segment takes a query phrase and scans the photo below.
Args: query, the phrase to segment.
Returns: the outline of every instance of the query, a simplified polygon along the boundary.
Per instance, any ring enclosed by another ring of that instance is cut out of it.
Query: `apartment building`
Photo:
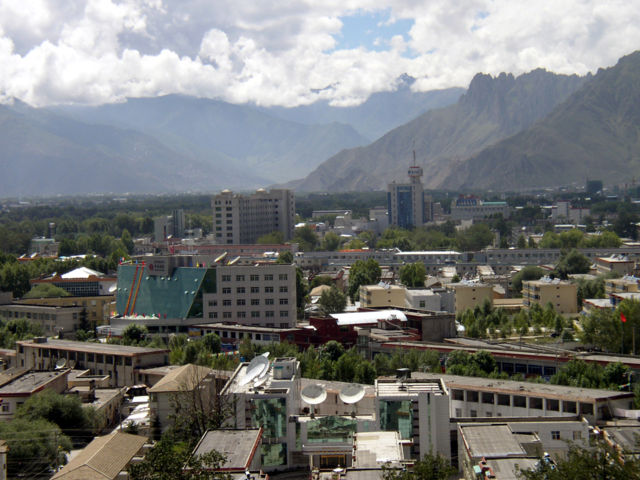
[[[451,208],[451,219],[455,221],[468,220],[479,220],[499,214],[508,219],[510,215],[510,208],[506,202],[501,201],[487,202],[472,196],[461,196],[452,203]]]
[[[611,279],[607,279],[605,282],[605,294],[610,295],[616,293],[637,293],[640,291],[639,286],[640,278],[633,276],[626,275],[621,278]]]
[[[447,287],[451,289],[455,292],[455,314],[460,313],[465,311],[482,305],[486,300],[493,301],[493,285],[467,281],[464,280],[458,283],[451,284]]]
[[[98,296],[90,296],[74,297],[76,296],[62,297],[38,298],[14,300],[13,305],[47,306],[60,307],[81,307],[80,323],[86,322],[90,328],[107,323],[110,315],[110,308],[115,299],[115,295],[100,295]]]
[[[635,270],[635,262],[624,255],[612,255],[608,257],[602,257],[596,258],[596,269],[599,274],[606,274],[612,272],[622,275],[632,275]]]
[[[80,306],[56,306],[34,305],[18,303],[12,303],[10,304],[0,305],[0,317],[5,321],[12,319],[16,319],[23,318],[41,326],[45,335],[54,336],[61,334],[68,334],[73,335],[78,328],[85,314],[84,308]]]
[[[12,372],[12,374],[4,374],[0,381],[0,397],[2,400],[0,403],[0,421],[7,421],[13,418],[19,406],[23,404],[31,396],[48,389],[60,394],[64,392],[67,388],[67,378],[71,370],[67,368],[54,371],[31,371],[24,369],[19,369]]]
[[[577,285],[566,281],[562,281],[558,279],[551,279],[548,277],[544,277],[536,281],[523,281],[523,288],[522,293],[524,306],[529,307],[534,304],[544,307],[550,302],[556,311],[563,314],[578,313],[577,298]]]
[[[293,191],[285,189],[273,189],[269,191],[258,189],[253,195],[245,195],[235,194],[229,190],[224,190],[212,199],[214,233],[216,244],[254,244],[259,237],[276,231],[281,232],[285,240],[291,240],[295,225],[295,200]]]
[[[57,361],[64,360],[66,365],[72,366],[77,369],[88,369],[93,374],[110,376],[109,386],[118,387],[135,385],[138,379],[137,374],[139,369],[167,365],[169,361],[169,350],[163,349],[126,346],[103,343],[81,342],[38,337],[31,340],[17,342],[17,367],[22,368],[40,370],[49,370],[55,368]]]
[[[258,264],[253,266],[219,266],[215,269],[216,273],[216,291],[203,293],[203,316],[206,321],[217,321],[267,327],[291,328],[296,326],[296,270],[294,265],[274,264]]]

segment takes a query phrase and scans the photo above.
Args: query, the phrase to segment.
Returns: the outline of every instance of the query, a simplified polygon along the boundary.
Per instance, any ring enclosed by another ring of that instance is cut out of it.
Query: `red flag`
[[[626,316],[621,312],[620,313],[620,317],[622,322],[625,323],[627,320]]]

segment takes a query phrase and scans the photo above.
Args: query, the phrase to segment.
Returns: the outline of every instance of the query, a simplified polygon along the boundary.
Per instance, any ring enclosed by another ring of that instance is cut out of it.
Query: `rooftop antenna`
[[[326,389],[322,385],[318,384],[310,384],[303,388],[300,395],[303,401],[311,406],[311,418],[315,418],[314,411],[314,405],[320,404],[326,400],[327,396]]]
[[[67,363],[65,358],[59,358],[61,359],[57,360],[55,367],[56,370],[60,370],[64,368],[65,368],[66,364]]]

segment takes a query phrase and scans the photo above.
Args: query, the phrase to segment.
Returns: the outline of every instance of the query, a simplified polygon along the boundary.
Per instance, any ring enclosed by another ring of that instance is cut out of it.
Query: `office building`
[[[295,222],[295,201],[293,191],[285,189],[273,189],[269,191],[260,189],[251,195],[235,194],[228,189],[213,197],[212,201],[215,242],[219,244],[254,244],[261,236],[275,232],[281,232],[285,241],[289,240],[293,237]]]
[[[172,215],[158,217],[154,218],[154,240],[157,242],[162,242],[170,238],[179,239],[183,238],[185,235],[185,219],[184,210],[180,209],[172,210]]]
[[[451,206],[451,219],[455,221],[468,220],[481,220],[499,214],[508,219],[510,215],[510,208],[506,202],[500,201],[486,202],[473,196],[461,196],[453,202]]]
[[[393,182],[388,185],[388,220],[390,225],[394,225],[408,229],[422,225],[432,219],[431,210],[431,202],[430,197],[425,197],[423,185],[421,179],[423,175],[423,171],[421,167],[415,165],[415,153],[414,155],[414,165],[409,167],[408,173],[409,179],[409,183],[399,183]]]

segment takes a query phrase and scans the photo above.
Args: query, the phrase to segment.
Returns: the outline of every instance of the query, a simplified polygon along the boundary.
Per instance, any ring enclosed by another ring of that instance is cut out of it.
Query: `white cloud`
[[[261,2],[190,0],[66,0],[2,0],[0,10],[0,99],[14,96],[37,106],[58,103],[100,103],[118,101],[126,97],[179,93],[267,105],[295,105],[326,99],[339,106],[361,102],[374,92],[393,88],[398,76],[406,72],[418,79],[413,88],[424,90],[454,86],[466,86],[476,72],[497,74],[504,70],[516,74],[540,67],[561,73],[585,73],[613,63],[640,43],[640,11],[629,1],[566,0],[562,1],[467,0],[463,2],[402,0],[381,2],[372,0]],[[374,31],[379,52],[361,48],[337,49],[338,41],[345,33],[340,18],[379,11],[389,16],[379,27],[412,19],[411,31],[389,37]]]

